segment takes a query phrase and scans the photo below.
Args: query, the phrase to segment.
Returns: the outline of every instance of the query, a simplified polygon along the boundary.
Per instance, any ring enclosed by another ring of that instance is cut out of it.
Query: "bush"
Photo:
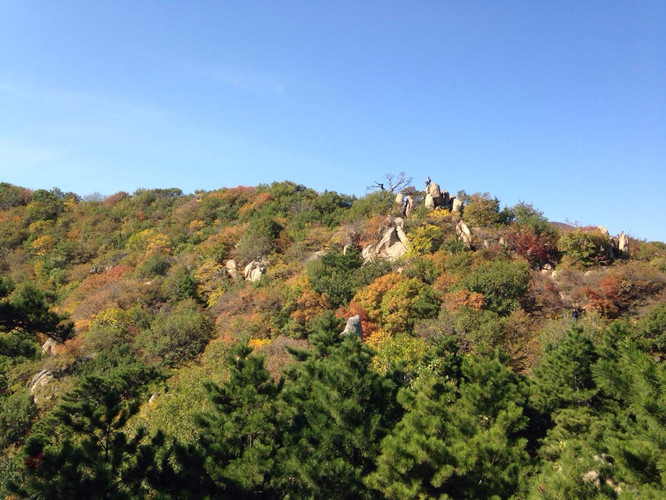
[[[307,267],[307,273],[313,289],[320,294],[326,294],[330,301],[332,307],[336,308],[348,304],[356,291],[361,285],[358,271],[362,268],[363,260],[358,251],[350,251],[345,254],[337,249],[333,249],[324,255],[318,260],[311,262]]]
[[[565,233],[560,238],[558,245],[560,250],[571,264],[582,268],[598,265],[609,264],[612,260],[612,245],[608,236],[596,229],[580,229]]]
[[[430,224],[428,224],[417,228],[409,234],[409,254],[412,256],[421,256],[433,253],[442,245],[444,236],[442,229],[437,226]]]
[[[491,198],[489,193],[476,193],[470,196],[463,192],[459,192],[458,197],[466,202],[463,214],[463,219],[468,224],[477,227],[487,227],[499,224],[502,220],[500,213],[500,204],[497,198]]]
[[[37,412],[32,396],[25,390],[6,397],[0,397],[0,449],[17,442],[24,436],[30,427],[31,423]]]
[[[268,215],[263,215],[255,217],[251,220],[245,233],[240,240],[237,246],[237,255],[240,261],[246,263],[270,254],[275,248],[275,241],[283,227],[272,217]]]
[[[497,313],[503,316],[508,314],[519,307],[518,299],[527,292],[529,281],[529,265],[523,261],[506,261],[496,260],[481,265],[468,273],[455,285],[454,289],[464,289],[482,294],[484,298],[483,308]]]
[[[412,278],[401,281],[385,293],[382,299],[380,309],[380,325],[388,332],[393,334],[411,332],[416,322],[422,319],[437,318],[441,303],[438,295],[433,288],[417,279]]]
[[[137,338],[137,343],[143,350],[146,357],[151,358],[160,358],[165,365],[171,365],[178,364],[193,358],[201,353],[212,336],[213,328],[212,321],[203,313],[199,309],[192,300],[186,300],[176,305],[172,310],[164,311],[157,316],[151,325],[150,329],[142,332]]]

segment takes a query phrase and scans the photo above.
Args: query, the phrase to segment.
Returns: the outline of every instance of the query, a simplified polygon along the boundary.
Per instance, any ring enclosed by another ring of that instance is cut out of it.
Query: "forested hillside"
[[[603,228],[553,225],[528,202],[505,208],[489,193],[438,195],[393,182],[390,177],[363,198],[313,190],[290,182],[185,194],[177,189],[146,189],[104,197],[0,185],[0,497],[69,498],[173,497],[178,498],[664,498],[666,485],[666,243],[609,235]]]

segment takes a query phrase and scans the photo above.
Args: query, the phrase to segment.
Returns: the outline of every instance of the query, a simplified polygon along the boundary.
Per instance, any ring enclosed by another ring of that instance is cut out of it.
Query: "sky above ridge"
[[[406,172],[420,189],[428,175],[448,192],[489,192],[509,207],[521,200],[530,202],[550,219],[606,226],[613,235],[623,231],[639,239],[666,240],[666,1],[577,2],[491,1],[281,1],[109,2],[3,0],[0,4],[0,180],[35,189],[56,187],[82,195],[174,186],[187,192],[289,180],[317,189],[360,195],[386,173]]]

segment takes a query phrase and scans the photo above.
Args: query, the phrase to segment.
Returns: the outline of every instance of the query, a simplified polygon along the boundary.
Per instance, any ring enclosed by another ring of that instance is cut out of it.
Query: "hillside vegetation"
[[[505,208],[489,193],[458,193],[463,212],[447,206],[429,210],[415,188],[391,183],[360,198],[332,192],[320,193],[289,181],[270,184],[185,194],[177,189],[156,189],[83,198],[57,189],[32,191],[2,182],[0,191],[0,497],[69,498],[620,498],[660,498],[666,489],[666,244],[611,236],[602,228],[553,225],[528,202]],[[400,189],[415,202],[408,216],[394,198]],[[360,319],[362,334],[341,334],[349,317]]]

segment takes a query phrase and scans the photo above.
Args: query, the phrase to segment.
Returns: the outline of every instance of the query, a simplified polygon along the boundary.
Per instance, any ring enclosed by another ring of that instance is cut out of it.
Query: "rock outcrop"
[[[447,191],[442,191],[440,187],[437,183],[431,181],[429,176],[424,183],[426,183],[425,196],[425,206],[429,209],[442,208],[451,209],[451,201],[452,199]]]
[[[236,279],[237,275],[237,265],[235,261],[233,260],[228,260],[225,265],[225,268],[228,276],[232,279]]]
[[[54,378],[52,374],[49,370],[44,369],[39,372],[32,377],[29,387],[30,394],[34,396],[37,390],[41,387],[46,385],[51,382]]]
[[[461,219],[456,226],[455,230],[458,237],[468,248],[472,246],[472,237],[471,232],[468,226]]]
[[[266,272],[267,261],[264,258],[259,260],[254,260],[248,264],[246,266],[244,270],[244,277],[246,281],[254,282],[259,281]]]
[[[369,245],[363,249],[362,254],[365,261],[368,261],[378,257],[386,258],[387,260],[394,261],[406,253],[408,249],[408,240],[403,228],[403,218],[388,218],[388,226],[381,239],[378,243]]]
[[[345,328],[341,333],[341,335],[348,335],[352,334],[357,335],[362,339],[363,336],[361,319],[360,315],[355,315],[348,318]]]
[[[50,355],[54,354],[53,350],[58,344],[54,339],[50,338],[48,338],[42,346],[42,353],[49,355]]]
[[[629,252],[630,245],[629,238],[623,231],[619,236],[618,246],[618,250],[623,254],[628,254]]]

